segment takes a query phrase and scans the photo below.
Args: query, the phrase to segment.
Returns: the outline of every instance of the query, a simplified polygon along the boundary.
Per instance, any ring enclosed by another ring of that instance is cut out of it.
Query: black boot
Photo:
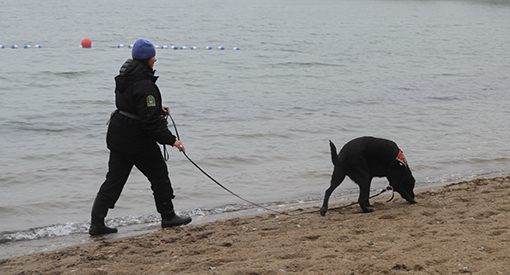
[[[175,214],[175,213],[172,201],[170,198],[155,197],[155,201],[157,210],[161,215],[162,219],[161,224],[163,229],[164,228],[178,226],[187,224],[192,221],[191,217],[181,217]]]
[[[93,236],[96,235],[101,235],[105,234],[116,233],[118,232],[117,228],[114,228],[108,227],[105,225],[99,225],[91,224],[90,228],[89,229],[89,234]]]
[[[178,226],[184,225],[189,223],[193,220],[192,219],[191,217],[183,217],[176,215],[174,211],[166,213],[161,213],[162,218],[161,222],[162,228],[164,228]]]
[[[104,220],[107,214],[108,210],[108,202],[107,198],[103,196],[98,194],[95,200],[92,208],[91,217],[91,224],[89,230],[89,235],[99,235],[112,233],[116,233],[118,232],[117,228],[113,228],[105,226]]]

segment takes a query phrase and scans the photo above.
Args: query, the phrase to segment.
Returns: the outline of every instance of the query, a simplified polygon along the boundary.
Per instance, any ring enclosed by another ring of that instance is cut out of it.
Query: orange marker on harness
[[[404,155],[402,151],[400,149],[396,159],[398,160],[396,161],[398,161],[405,165],[405,167],[408,167],[408,165]]]

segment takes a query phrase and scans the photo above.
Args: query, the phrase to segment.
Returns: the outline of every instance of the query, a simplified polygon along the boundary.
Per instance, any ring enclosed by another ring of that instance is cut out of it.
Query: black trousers
[[[162,155],[160,147],[155,143],[146,147],[146,150],[134,154],[129,152],[119,152],[115,150],[110,150],[108,166],[108,170],[105,181],[101,186],[97,195],[106,200],[109,208],[114,208],[128,179],[130,172],[134,166],[146,176],[151,185],[157,209],[159,213],[173,212],[173,205],[171,200],[175,197],[168,174],[168,169],[165,161]]]

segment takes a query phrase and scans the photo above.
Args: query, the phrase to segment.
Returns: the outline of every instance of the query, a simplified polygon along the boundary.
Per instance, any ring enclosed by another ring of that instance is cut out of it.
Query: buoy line
[[[160,46],[155,44],[154,47],[157,49],[164,49],[183,50],[187,50],[189,48],[186,46],[182,46],[172,45],[173,46],[164,45]],[[88,48],[92,47],[92,43],[90,39],[86,38],[82,40],[81,45],[84,48]],[[115,46],[112,47],[117,48],[123,48],[126,46],[123,44],[119,44]],[[189,47],[190,50],[195,50],[199,49],[199,48],[195,46],[190,46],[192,47]],[[203,48],[207,50],[211,50],[214,48],[211,46],[207,46]],[[225,50],[225,46],[218,46],[217,49],[220,50]],[[131,48],[132,48],[134,44],[130,44],[126,47]],[[240,50],[240,48],[238,47],[234,47],[233,50]]]
[[[28,44],[27,44],[22,47],[26,49],[31,48],[42,48],[42,46],[38,44],[33,46],[32,46]],[[12,49],[17,49],[19,48],[18,45],[14,44],[9,47]],[[0,45],[0,49],[2,49],[6,48],[5,45]]]
[[[200,48],[196,46],[192,46],[188,48],[187,46],[178,46],[174,45],[170,46],[166,45],[158,46],[159,45],[155,45],[153,46],[157,49],[165,49],[182,50],[186,50],[188,49],[193,50],[197,50]],[[83,48],[92,48],[92,42],[89,38],[84,38],[81,42],[80,47]],[[38,44],[34,46],[32,46],[28,44],[27,44],[22,47],[26,49],[31,48],[42,48],[42,46]],[[109,46],[112,48],[123,48],[126,46],[123,44],[118,44],[115,46]],[[213,47],[208,45],[202,48],[206,50],[210,50],[214,49]],[[19,49],[18,45],[14,44],[9,47],[12,49]],[[224,50],[227,48],[223,46],[219,46],[215,48],[218,50]],[[232,50],[240,50],[240,48],[238,47],[233,47]],[[132,48],[134,44],[130,44],[126,47],[128,48]],[[2,49],[6,48],[5,45],[0,45],[0,49]]]
[[[201,49],[210,50],[215,49],[220,50],[224,50],[227,48],[223,46],[214,47],[210,46],[206,46],[202,48],[200,48],[196,46],[186,47],[188,46],[174,46],[176,45],[171,46],[163,45],[161,46],[155,45],[156,50],[157,49],[163,49],[184,50],[196,50]],[[14,44],[9,47],[12,49],[25,48],[23,49],[36,48],[42,48],[42,45],[37,44],[37,45],[32,46],[28,44],[25,45],[21,47],[16,44]],[[115,46],[110,46],[110,48],[122,48],[126,47],[123,44],[119,44]],[[8,47],[10,46],[1,45],[0,43],[0,49],[10,48]],[[233,47],[232,50],[240,50],[240,48],[238,47]],[[79,46],[82,48],[92,48],[92,46],[85,47],[82,45]],[[131,44],[127,46],[128,48],[132,48],[132,44]]]

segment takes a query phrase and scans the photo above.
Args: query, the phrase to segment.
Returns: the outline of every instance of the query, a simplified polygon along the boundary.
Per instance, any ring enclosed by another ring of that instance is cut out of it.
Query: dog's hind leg
[[[336,166],[332,176],[330,187],[326,190],[324,199],[323,204],[320,210],[320,214],[324,217],[326,213],[328,209],[328,207],[329,199],[333,191],[341,184],[344,179],[346,175],[342,170],[341,168],[338,168]]]

